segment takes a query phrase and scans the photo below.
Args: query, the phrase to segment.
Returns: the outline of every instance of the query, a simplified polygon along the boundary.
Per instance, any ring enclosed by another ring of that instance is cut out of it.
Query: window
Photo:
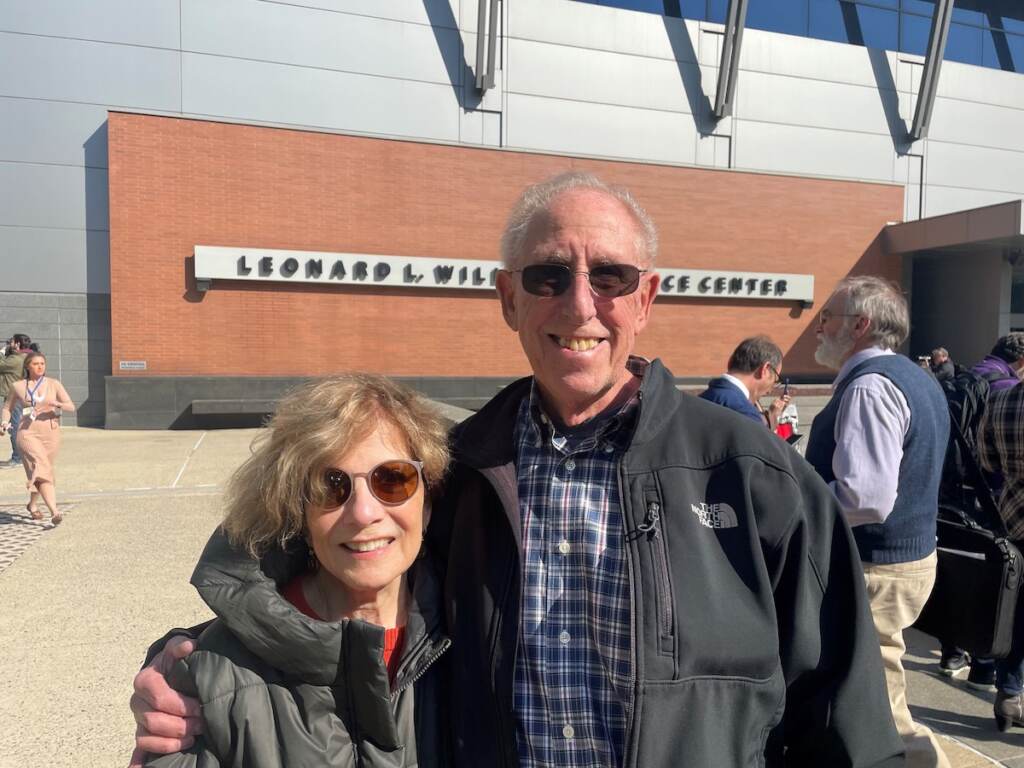
[[[751,28],[922,55],[926,52],[936,0],[749,0],[746,25]],[[1010,71],[1024,72],[1024,0],[956,0],[944,57],[948,60]],[[584,2],[724,24],[729,0],[579,0]]]

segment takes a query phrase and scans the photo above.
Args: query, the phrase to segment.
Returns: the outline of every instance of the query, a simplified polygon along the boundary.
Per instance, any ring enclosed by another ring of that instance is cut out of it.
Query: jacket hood
[[[337,622],[325,622],[310,618],[291,605],[277,590],[306,569],[308,549],[304,541],[295,538],[286,548],[275,548],[258,561],[232,546],[220,527],[210,537],[190,580],[207,604],[248,649],[269,664],[309,684],[330,686],[341,682],[383,692],[389,692],[387,672],[383,662],[384,628],[361,620],[347,619]],[[442,632],[439,586],[426,558],[419,558],[408,573],[413,597],[406,632],[405,652],[420,643],[424,637],[439,638]],[[401,687],[403,670],[400,666],[396,687]]]

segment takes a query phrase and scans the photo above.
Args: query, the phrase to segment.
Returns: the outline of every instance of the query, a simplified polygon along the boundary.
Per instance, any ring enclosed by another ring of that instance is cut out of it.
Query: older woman
[[[43,515],[38,506],[38,498],[42,498],[51,514],[51,524],[58,525],[64,517],[57,507],[54,464],[61,444],[60,417],[62,411],[74,412],[75,405],[59,380],[46,376],[46,357],[41,352],[32,351],[24,359],[24,379],[13,384],[0,412],[0,429],[4,432],[11,428],[11,414],[17,405],[21,406],[20,422],[17,426],[17,446],[27,477],[29,500],[26,508],[33,519],[41,520]]]
[[[189,751],[150,758],[148,766],[245,766],[249,768],[308,766],[441,766],[447,763],[439,659],[451,643],[443,634],[438,585],[427,558],[419,558],[429,509],[428,497],[441,481],[447,462],[445,424],[417,395],[379,376],[352,375],[325,380],[293,391],[281,401],[268,430],[228,485],[225,523],[208,543],[191,580],[218,618],[200,635],[197,651],[176,665],[169,678],[173,686],[201,701],[204,733]]]

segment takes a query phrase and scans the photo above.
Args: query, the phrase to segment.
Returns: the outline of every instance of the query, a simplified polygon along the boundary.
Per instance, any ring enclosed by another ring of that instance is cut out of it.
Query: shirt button
[[[571,547],[568,541],[563,539],[558,545],[558,550],[562,555],[566,555],[570,553]]]
[[[605,453],[611,453],[614,451],[614,447],[611,443],[606,443],[603,449]]]
[[[563,727],[562,732],[564,738],[569,739],[574,738],[575,732],[572,726],[567,724]]]
[[[576,467],[576,463],[573,459],[569,459],[565,464],[565,468],[569,471],[573,471]]]
[[[571,640],[570,632],[563,630],[559,635],[559,640],[562,645],[568,645]]]

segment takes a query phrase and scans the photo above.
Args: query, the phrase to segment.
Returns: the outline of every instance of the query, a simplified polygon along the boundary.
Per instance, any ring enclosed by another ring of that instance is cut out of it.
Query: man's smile
[[[559,336],[551,334],[550,338],[554,340],[560,347],[576,352],[587,352],[597,347],[604,339],[593,337]]]

